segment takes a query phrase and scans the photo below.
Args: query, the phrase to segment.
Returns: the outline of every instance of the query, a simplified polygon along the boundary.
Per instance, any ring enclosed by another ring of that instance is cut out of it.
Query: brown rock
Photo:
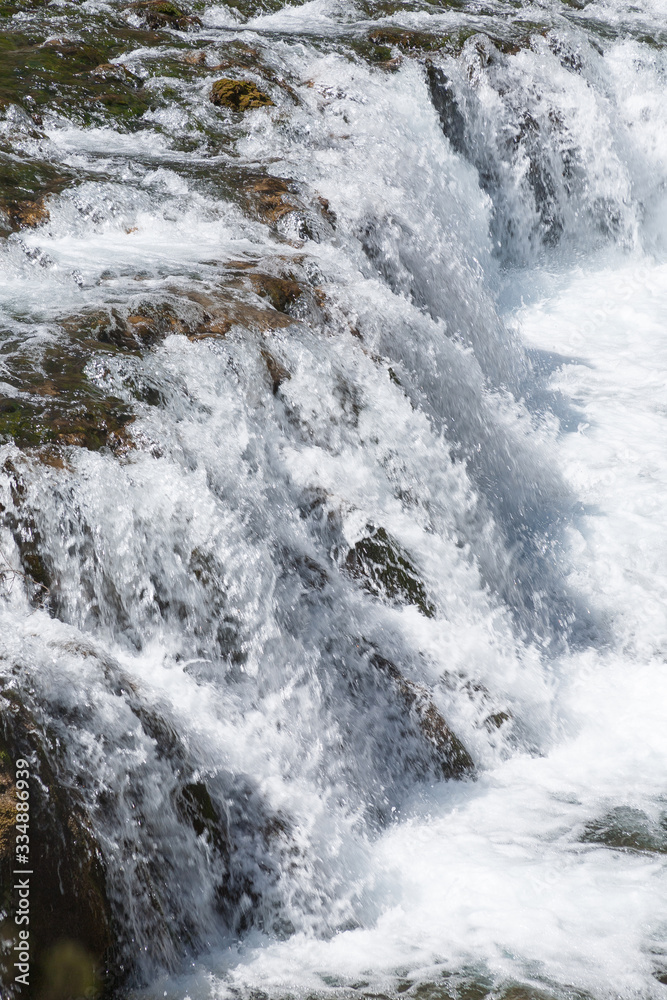
[[[291,378],[289,371],[266,349],[262,349],[261,354],[265,362],[272,383],[273,393],[275,395],[283,383]]]
[[[280,312],[286,312],[288,307],[303,293],[299,284],[291,279],[275,277],[270,275],[256,273],[250,276],[250,280],[254,289],[258,295],[268,299],[276,310]]]
[[[15,229],[26,227],[34,228],[49,219],[50,215],[49,211],[46,207],[44,198],[43,196],[33,200],[21,200],[5,206],[5,210],[9,218],[10,222]]]
[[[280,218],[287,214],[297,211],[297,207],[284,199],[289,190],[287,183],[282,179],[274,177],[268,177],[257,180],[246,189],[249,203],[255,210],[258,216],[265,222],[274,223]]]

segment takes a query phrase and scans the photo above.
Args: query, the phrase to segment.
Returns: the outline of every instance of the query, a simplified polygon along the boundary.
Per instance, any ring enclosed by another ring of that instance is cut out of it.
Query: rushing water
[[[0,446],[3,580],[0,674],[6,698],[19,699],[57,745],[61,780],[78,794],[103,858],[127,988],[144,997],[201,1000],[248,993],[481,997],[521,984],[557,997],[664,997],[667,991],[667,628],[667,337],[667,8],[663,0],[444,3],[312,0],[300,6],[197,4],[200,25],[141,35],[139,14],[119,2],[87,1],[10,11],[1,29],[54,47],[119,43],[111,57],[146,103],[130,116],[36,75],[37,96],[5,103],[0,123],[3,170],[29,165],[53,180],[42,225],[5,232],[0,248],[3,398],[34,407],[80,383],[122,415],[117,447],[86,447],[65,431],[47,446],[6,433]],[[274,104],[237,115],[208,101],[212,81],[227,75],[254,80]]]

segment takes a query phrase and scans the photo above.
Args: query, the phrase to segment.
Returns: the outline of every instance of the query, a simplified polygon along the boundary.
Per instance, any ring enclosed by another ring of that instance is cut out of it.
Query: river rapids
[[[0,4],[0,708],[7,732],[22,724],[45,802],[66,796],[95,857],[113,939],[102,970],[111,996],[152,1000],[413,997],[423,1000],[658,1000],[667,996],[667,6],[663,0],[308,0],[234,0],[183,5],[96,0]],[[210,100],[217,80],[247,81],[247,104]]]

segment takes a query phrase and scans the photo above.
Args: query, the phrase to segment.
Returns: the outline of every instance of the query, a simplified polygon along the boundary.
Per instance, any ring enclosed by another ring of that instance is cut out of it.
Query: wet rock
[[[337,220],[336,214],[331,210],[329,200],[318,195],[317,200],[320,206],[321,212],[326,221],[335,229]]]
[[[500,729],[507,723],[511,722],[511,715],[505,711],[499,711],[489,715],[484,719],[483,726],[490,732]]]
[[[274,102],[255,85],[251,81],[222,78],[213,84],[210,94],[210,101],[217,106],[227,107],[235,111],[241,112],[265,106],[273,106]]]
[[[209,339],[224,338],[231,329],[233,325],[231,319],[225,318],[205,322],[198,327],[196,331],[187,335],[191,341],[195,341]]]
[[[71,406],[54,404],[41,407],[22,399],[0,398],[0,438],[3,442],[12,441],[19,447],[37,447],[45,444],[56,443],[79,446],[94,450],[107,446],[116,449],[128,444],[124,427],[134,418],[125,412],[121,400],[88,400],[80,404]]]
[[[375,43],[365,38],[352,41],[351,46],[355,54],[363,60],[384,69],[392,70],[397,69],[400,64],[400,58],[394,58],[391,46]]]
[[[206,66],[206,53],[202,50],[196,50],[198,51],[186,53],[183,57],[183,62],[191,66]]]
[[[368,34],[368,39],[373,45],[380,46],[396,47],[405,52],[415,53],[428,52],[440,49],[448,43],[448,36],[437,35],[422,31],[391,26],[383,26],[372,29]]]
[[[198,836],[205,836],[219,853],[228,858],[229,854],[229,845],[223,834],[224,825],[218,812],[214,805],[206,785],[201,781],[194,781],[184,785],[177,794],[177,807],[182,816],[193,828]]]
[[[644,811],[635,808],[622,806],[613,809],[605,816],[588,824],[581,837],[582,842],[602,845],[614,849],[667,854],[667,812],[662,814],[658,821],[652,820]]]
[[[288,309],[302,294],[302,289],[297,282],[289,278],[282,278],[258,273],[251,275],[250,281],[257,294],[268,299],[277,311],[285,313]]]
[[[345,569],[354,578],[360,580],[365,589],[376,596],[386,598],[399,604],[414,605],[427,617],[434,617],[435,607],[428,597],[425,586],[408,554],[402,548],[383,528],[367,525],[368,534],[361,539],[350,549],[345,560]]]
[[[121,400],[106,393],[88,379],[85,369],[91,354],[81,348],[76,349],[70,344],[50,345],[39,358],[17,351],[5,357],[6,383],[15,386],[16,395],[0,395],[0,441],[12,441],[21,448],[32,448],[50,444],[77,445],[96,451],[106,446],[116,449],[128,446],[126,426],[133,420],[133,413]]]
[[[191,26],[202,25],[198,17],[187,15],[176,5],[166,0],[141,0],[141,2],[132,4],[129,9],[140,14],[146,25],[152,29],[159,29],[168,28],[183,31],[188,30]]]
[[[117,64],[103,63],[94,68],[90,74],[99,79],[116,81],[122,83],[128,83],[134,86],[141,86],[141,80],[136,76],[121,63]]]
[[[23,200],[13,203],[8,204],[5,209],[13,229],[17,229],[25,227],[34,228],[46,221],[50,218],[50,214],[43,197],[40,197],[35,200]]]
[[[10,232],[26,227],[33,228],[49,220],[49,211],[47,203],[49,195],[57,193],[67,186],[70,180],[66,173],[43,161],[26,162],[15,154],[5,154],[0,148],[0,235],[6,235]]]
[[[26,490],[22,477],[10,459],[4,463],[2,471],[8,476],[12,504],[7,506],[0,502],[0,523],[9,529],[13,537],[20,563],[14,566],[5,555],[0,552],[0,582],[5,592],[11,591],[17,578],[21,579],[29,598],[33,604],[42,605],[48,598],[51,585],[51,574],[43,556],[42,538],[31,512],[25,509],[24,501]]]
[[[274,395],[276,394],[283,383],[291,378],[289,371],[266,349],[262,349],[261,354],[265,362],[271,381]]]
[[[285,196],[289,194],[289,187],[287,182],[281,178],[271,177],[265,177],[258,179],[253,179],[244,187],[248,207],[264,222],[274,224],[282,217],[298,210],[297,206],[286,200]]]
[[[58,773],[57,756],[50,742],[15,694],[5,692],[0,701],[0,892],[0,924],[3,936],[15,943],[17,928],[12,918],[17,902],[9,873],[15,866],[17,828],[15,824],[17,795],[16,762],[23,759],[29,763],[29,784],[30,908],[31,995],[49,1000],[63,1000],[84,994],[72,990],[85,989],[90,996],[110,980],[109,969],[115,935],[110,909],[106,896],[106,875],[99,851],[76,793],[61,780]],[[15,978],[10,969],[15,959],[5,952],[0,958],[0,978],[5,985]]]
[[[474,770],[474,762],[462,742],[449,727],[434,703],[426,688],[406,678],[395,664],[378,654],[374,654],[370,661],[373,666],[382,671],[390,678],[398,695],[414,719],[418,729],[430,747],[440,776],[446,779],[460,779],[470,775]]]
[[[482,972],[473,972],[465,971],[461,973],[443,972],[441,981],[420,983],[416,985],[405,984],[407,989],[400,990],[409,997],[414,997],[418,1000],[488,1000],[543,1000],[557,1000],[557,995],[547,990],[539,989],[535,985],[513,982],[498,982]],[[569,994],[572,1000],[592,1000],[589,994],[578,989]]]
[[[123,315],[119,310],[97,311],[67,318],[61,321],[61,325],[71,337],[81,341],[92,350],[97,344],[116,349],[133,352],[153,346],[171,334],[184,334],[190,331],[190,326],[169,302],[156,303],[143,301],[131,306],[132,311],[127,315]]]
[[[454,150],[460,153],[464,153],[466,148],[465,135],[465,120],[459,108],[453,86],[443,69],[430,64],[427,68],[427,77],[432,101],[435,108],[438,113],[444,134],[449,140]]]

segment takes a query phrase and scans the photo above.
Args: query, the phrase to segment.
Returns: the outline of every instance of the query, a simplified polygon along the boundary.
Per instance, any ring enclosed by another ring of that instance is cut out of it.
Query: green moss
[[[364,587],[376,596],[385,597],[402,604],[415,605],[427,617],[434,617],[435,607],[428,597],[425,586],[408,554],[401,547],[382,527],[378,528],[369,525],[369,534],[356,543],[347,555],[345,566],[350,575],[362,581]]]
[[[72,1000],[73,997],[85,999],[99,996],[100,982],[96,961],[89,951],[77,942],[65,938],[46,952],[41,963],[41,978],[44,985],[40,995],[40,1000]]]

